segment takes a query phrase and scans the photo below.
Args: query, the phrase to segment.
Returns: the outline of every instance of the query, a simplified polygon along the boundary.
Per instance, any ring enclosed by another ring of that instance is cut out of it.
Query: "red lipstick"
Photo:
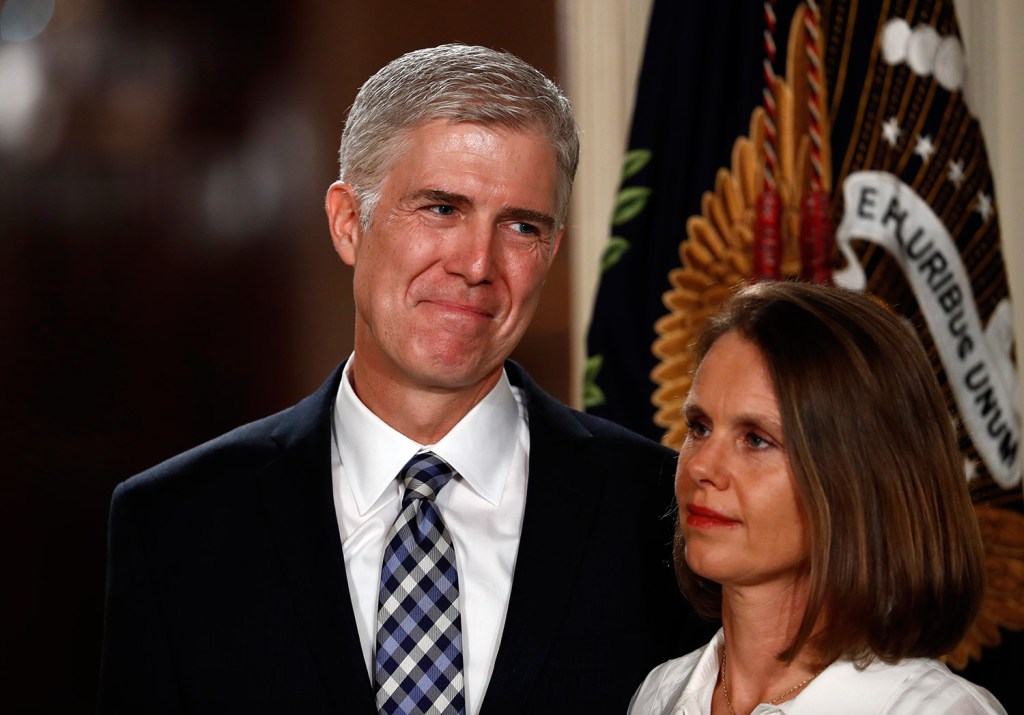
[[[690,504],[686,507],[688,514],[686,521],[688,526],[696,528],[704,528],[727,527],[740,523],[738,521],[731,519],[713,510],[699,506]]]

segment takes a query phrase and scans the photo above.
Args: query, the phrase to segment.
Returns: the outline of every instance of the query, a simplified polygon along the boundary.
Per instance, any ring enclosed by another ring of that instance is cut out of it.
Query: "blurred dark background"
[[[240,424],[286,407],[314,389],[351,349],[352,304],[349,271],[333,253],[322,208],[326,188],[336,175],[335,153],[343,119],[360,83],[389,60],[410,49],[456,40],[507,49],[560,79],[555,0],[520,0],[514,5],[456,0],[310,0],[202,3],[161,0],[0,0],[0,393],[0,432],[7,457],[0,496],[3,614],[0,648],[0,711],[19,713],[80,713],[94,710],[102,624],[106,520],[111,492],[118,482],[163,459]],[[557,260],[536,321],[515,356],[555,395],[568,401],[568,242]]]

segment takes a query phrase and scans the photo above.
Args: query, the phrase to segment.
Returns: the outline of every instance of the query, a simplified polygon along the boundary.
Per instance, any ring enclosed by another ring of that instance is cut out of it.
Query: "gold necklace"
[[[781,694],[767,701],[770,704],[777,705],[789,696],[807,685],[814,679],[823,672],[824,666],[801,682],[793,686]],[[725,701],[731,715],[737,715],[731,701],[727,684],[725,664],[726,666],[726,653],[723,648],[722,658],[720,666],[720,675],[723,693]]]

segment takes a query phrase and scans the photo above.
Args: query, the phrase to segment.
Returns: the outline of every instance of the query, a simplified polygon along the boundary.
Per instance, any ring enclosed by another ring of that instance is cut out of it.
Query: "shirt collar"
[[[761,702],[750,715],[775,715],[789,713],[821,713],[834,709],[837,696],[841,697],[844,692],[843,687],[850,688],[860,683],[859,703],[866,712],[881,709],[897,690],[904,685],[906,678],[906,664],[913,661],[906,660],[894,666],[875,661],[862,670],[858,669],[849,661],[837,661],[826,668],[800,692],[793,698],[777,705]],[[721,652],[724,646],[724,630],[720,629],[705,648],[692,672],[692,676],[678,699],[673,714],[689,712],[692,707],[694,712],[710,712],[711,702],[720,672]],[[871,682],[864,677],[864,673],[872,673]]]
[[[678,699],[672,714],[690,712],[710,712],[715,687],[719,676],[720,652],[724,645],[724,631],[720,628],[713,638],[703,650],[683,691]]]
[[[516,443],[519,423],[519,407],[504,369],[495,387],[435,445],[422,445],[401,434],[369,410],[356,395],[347,376],[355,359],[354,355],[346,362],[335,403],[335,432],[340,460],[353,493],[359,513],[364,514],[377,502],[408,460],[420,451],[428,449],[449,463],[473,490],[493,505],[500,503],[511,465]]]

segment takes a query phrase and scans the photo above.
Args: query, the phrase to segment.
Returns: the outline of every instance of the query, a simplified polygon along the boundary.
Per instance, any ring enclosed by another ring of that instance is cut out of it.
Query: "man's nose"
[[[494,227],[465,225],[460,231],[457,240],[452,242],[445,264],[445,270],[449,273],[462,276],[468,285],[476,285],[490,282],[495,265],[495,255],[497,239]]]

